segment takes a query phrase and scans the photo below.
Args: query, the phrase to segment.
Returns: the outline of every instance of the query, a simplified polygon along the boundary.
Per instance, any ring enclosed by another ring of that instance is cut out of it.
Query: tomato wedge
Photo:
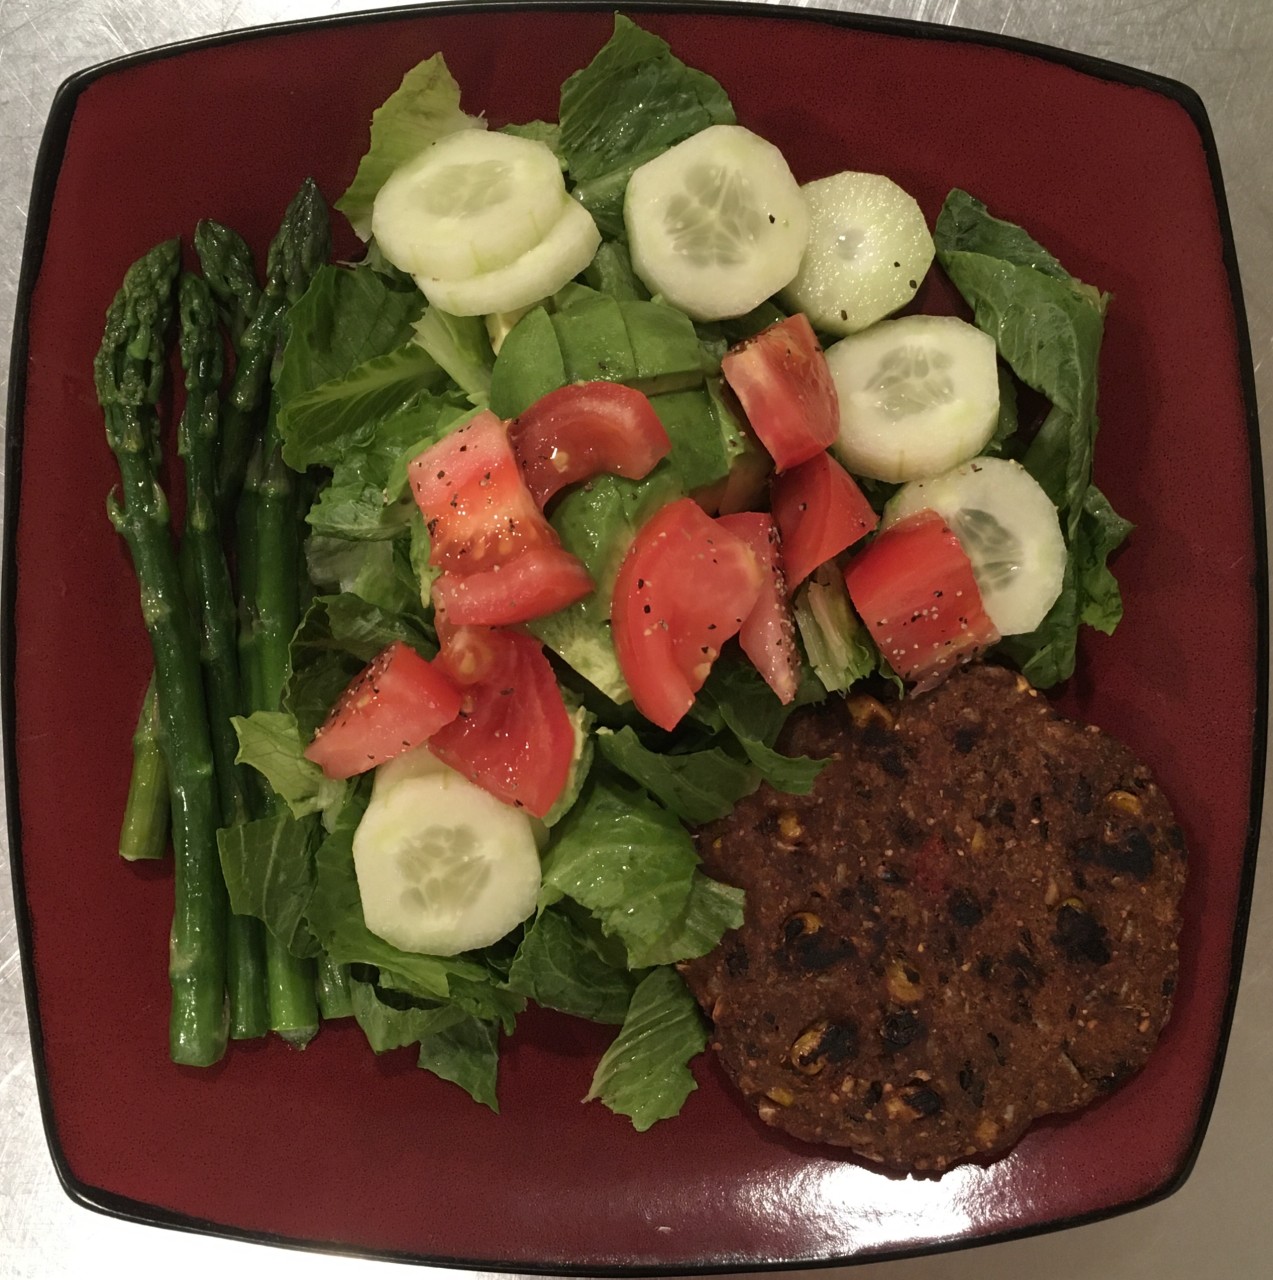
[[[512,625],[545,616],[584,598],[594,589],[594,583],[581,561],[557,545],[531,548],[508,561],[485,571],[463,574],[443,573],[433,584],[432,599],[436,609],[444,610],[455,625]]]
[[[783,704],[791,703],[796,694],[800,677],[800,661],[795,641],[795,629],[779,553],[779,532],[773,517],[762,512],[741,512],[718,517],[717,523],[746,543],[753,553],[764,574],[764,581],[756,604],[747,616],[739,633],[739,641],[744,652]]]
[[[656,725],[671,730],[689,709],[726,641],[736,634],[756,605],[765,578],[748,544],[707,515],[692,499],[684,498],[665,506],[640,528],[618,571],[612,601],[611,625],[619,664],[638,710]]]
[[[395,641],[380,653],[348,686],[303,754],[332,778],[347,778],[363,772],[425,742],[460,713],[462,695],[440,665],[427,661],[402,641]]]
[[[788,589],[792,591],[819,566],[837,555],[877,526],[879,519],[850,474],[826,452],[821,452],[799,466],[776,477],[771,488],[771,506],[781,534],[783,563]]]
[[[486,411],[413,459],[409,466],[411,487],[430,532],[430,563],[444,570],[434,587],[435,604],[450,611],[456,624],[511,625],[552,613],[584,597],[594,586],[582,562],[564,550],[525,482],[502,420]]]
[[[525,484],[502,420],[487,410],[418,455],[408,466],[411,489],[427,523],[430,536],[430,563],[451,572],[466,573],[489,569],[533,548],[558,545],[558,538]]]
[[[800,464],[828,447],[837,437],[839,429],[838,395],[822,350],[806,317],[800,312],[734,347],[722,360],[722,373],[741,403],[752,428],[781,471]]]
[[[567,385],[545,395],[509,423],[508,435],[530,492],[541,508],[562,488],[602,472],[636,480],[645,477],[670,450],[670,439],[646,395],[621,383],[594,381]]]
[[[923,511],[886,529],[849,564],[845,577],[850,599],[887,661],[902,679],[915,682],[920,690],[933,687],[957,664],[970,659],[1000,636],[985,612],[969,559],[954,534],[936,512]]]
[[[568,782],[575,746],[574,729],[554,674],[539,642],[529,635],[511,630],[493,630],[477,635],[477,628],[460,628],[443,636],[443,651],[438,661],[446,668],[466,669],[474,645],[484,650],[480,678],[464,677],[463,705],[457,717],[430,738],[430,749],[444,762],[493,795],[542,819],[550,810]]]

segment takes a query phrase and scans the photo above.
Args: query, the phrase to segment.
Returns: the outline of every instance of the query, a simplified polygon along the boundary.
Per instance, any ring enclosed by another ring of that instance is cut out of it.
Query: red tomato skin
[[[762,512],[740,512],[717,517],[717,523],[746,543],[755,556],[765,578],[758,600],[739,632],[739,642],[744,652],[785,706],[794,700],[800,680],[800,661],[795,639],[795,628],[781,562],[778,528],[772,516]]]
[[[781,471],[799,465],[828,447],[839,434],[839,409],[837,392],[821,348],[806,317],[799,313],[734,346],[722,360],[722,373],[742,405],[751,426]]]
[[[670,450],[670,439],[646,395],[620,383],[594,381],[567,385],[545,395],[508,424],[508,435],[530,492],[541,509],[562,488],[602,472],[632,479],[644,478]]]
[[[464,574],[443,573],[432,585],[432,600],[436,608],[445,611],[451,622],[459,626],[501,626],[522,623],[557,611],[584,598],[594,589],[594,583],[581,561],[560,547],[548,546],[530,549],[489,570]]]
[[[826,452],[822,452],[797,467],[775,477],[771,490],[771,505],[781,536],[783,566],[789,591],[793,591],[815,570],[877,527],[879,518],[850,474]]]
[[[689,709],[726,641],[737,633],[759,597],[763,581],[762,570],[746,544],[703,512],[693,499],[682,498],[663,507],[641,527],[617,574],[612,603],[612,631],[620,668],[641,714],[660,727],[671,730]]]
[[[426,520],[430,536],[430,564],[449,571],[462,573],[486,570],[532,548],[557,545],[559,540],[526,486],[502,420],[486,410],[421,453],[408,464],[410,488]]]
[[[851,600],[887,661],[903,680],[915,683],[919,691],[935,686],[955,665],[970,660],[1000,636],[986,614],[969,560],[957,538],[937,513],[925,510],[885,530],[849,564],[844,578]]]
[[[303,754],[332,778],[347,778],[363,772],[425,742],[461,712],[461,694],[440,664],[425,660],[402,641],[395,641],[379,654],[348,686]]]
[[[574,730],[556,678],[539,642],[529,635],[513,630],[492,630],[485,638],[492,651],[492,665],[481,680],[466,685],[459,715],[430,739],[430,750],[446,764],[503,801],[541,818],[547,815],[568,782],[575,746]],[[444,649],[443,664],[453,661]]]

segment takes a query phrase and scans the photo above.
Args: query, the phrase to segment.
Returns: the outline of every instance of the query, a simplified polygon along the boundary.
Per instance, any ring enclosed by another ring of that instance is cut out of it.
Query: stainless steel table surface
[[[973,1278],[1213,1280],[1252,1280],[1273,1274],[1273,1038],[1273,858],[1267,820],[1241,992],[1218,1102],[1195,1170],[1181,1191],[1159,1204],[1101,1224],[946,1255],[853,1268],[854,1280],[967,1280]],[[1015,35],[1146,68],[1193,85],[1207,106],[1219,146],[1246,296],[1260,405],[1265,421],[1265,458],[1273,458],[1273,361],[1268,360],[1273,332],[1273,5],[1269,0],[870,0],[857,4],[822,0],[821,6],[919,19]],[[72,1204],[57,1182],[41,1129],[27,1031],[7,856],[0,859],[0,1279],[81,1276],[125,1267],[137,1277],[349,1277],[387,1274],[396,1264],[302,1253],[143,1227],[98,1215]],[[5,385],[27,199],[37,148],[53,93],[63,78],[84,66],[147,46],[259,23],[368,8],[367,3],[261,0],[0,0],[0,392]]]

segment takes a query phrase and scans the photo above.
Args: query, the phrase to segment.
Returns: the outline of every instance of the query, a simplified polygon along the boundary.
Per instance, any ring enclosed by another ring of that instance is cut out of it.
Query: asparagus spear
[[[120,834],[119,855],[127,861],[155,860],[163,857],[167,847],[171,807],[167,767],[161,743],[159,714],[153,675],[147,688],[132,740],[133,766]]]
[[[223,356],[215,306],[208,284],[197,276],[183,273],[179,285],[180,345],[187,399],[178,430],[178,448],[185,462],[187,501],[181,549],[202,641],[201,657],[222,826],[239,825],[249,818],[244,768],[236,763],[238,741],[230,719],[243,711],[236,646],[236,615],[232,586],[221,539],[216,499],[216,458],[219,433],[218,391],[223,371]],[[256,1038],[268,1031],[264,931],[260,921],[230,912],[227,927],[227,985],[230,1002],[230,1034],[237,1039]]]
[[[297,479],[283,462],[275,407],[272,403],[260,444],[249,465],[240,524],[240,546],[242,610],[240,648],[246,686],[252,691],[254,708],[278,710],[290,668],[289,644],[300,619],[300,564],[303,514],[299,504]],[[308,179],[290,205],[268,255],[266,285],[258,312],[244,332],[233,394],[237,403],[247,402],[255,369],[274,371],[286,335],[286,311],[305,291],[318,268],[330,256],[330,232],[326,206],[316,186]],[[293,957],[280,942],[267,935],[271,1023],[291,1043],[303,1045],[316,1033],[318,1020],[314,965]]]
[[[203,220],[197,225],[194,240],[202,271],[216,301],[236,355],[244,350],[244,336],[261,306],[261,293],[248,245],[235,231],[213,220]],[[244,473],[257,431],[259,407],[264,397],[268,364],[253,347],[247,360],[240,358],[233,389],[220,406],[220,435],[216,485],[219,509],[225,522],[235,508],[244,479]]]
[[[172,317],[173,287],[179,264],[179,242],[172,240],[158,245],[131,267],[107,313],[105,330],[94,368],[98,398],[105,415],[107,440],[118,462],[122,484],[108,499],[108,515],[130,549],[139,584],[143,614],[151,642],[173,809],[174,906],[169,969],[171,987],[170,1054],[177,1063],[208,1066],[223,1056],[227,1035],[225,989],[226,903],[216,844],[219,808],[196,634],[171,537],[168,505],[156,475],[158,424],[155,409],[163,384],[165,335]]]

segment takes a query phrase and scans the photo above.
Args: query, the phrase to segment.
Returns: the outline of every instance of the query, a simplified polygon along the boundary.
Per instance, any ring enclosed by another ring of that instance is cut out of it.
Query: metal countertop
[[[1269,1274],[1273,1252],[1273,1114],[1268,1092],[1273,1044],[1273,872],[1267,812],[1238,1011],[1216,1108],[1195,1171],[1180,1192],[1155,1206],[1104,1223],[958,1253],[820,1273],[864,1280],[1074,1280],[1193,1279],[1246,1280]],[[1273,114],[1273,6],[1266,0],[901,0],[823,1],[820,7],[927,20],[1014,35],[1127,63],[1183,81],[1199,92],[1210,114],[1222,164],[1246,299],[1260,408],[1265,421],[1265,482],[1268,489],[1273,413],[1273,158],[1268,136]],[[41,1128],[28,1039],[7,855],[0,862],[0,1280],[89,1275],[116,1262],[137,1276],[169,1275],[194,1280],[235,1274],[289,1278],[384,1276],[398,1264],[315,1255],[143,1227],[101,1216],[72,1204],[58,1184]],[[76,70],[108,58],[162,43],[262,23],[373,7],[341,0],[189,0],[0,0],[0,275],[0,404],[4,399],[27,198],[42,129],[57,84]]]

